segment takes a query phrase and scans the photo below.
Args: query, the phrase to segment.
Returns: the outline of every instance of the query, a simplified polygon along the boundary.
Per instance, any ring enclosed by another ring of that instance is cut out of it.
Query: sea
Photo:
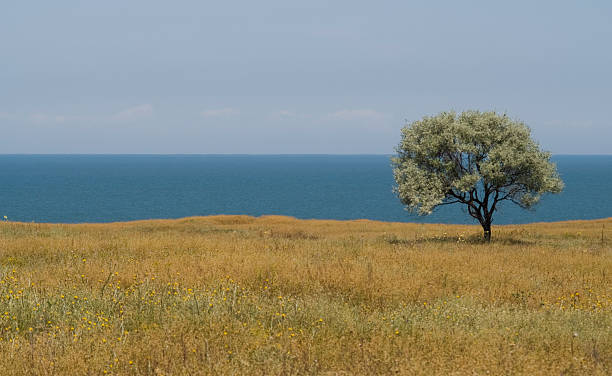
[[[109,222],[224,214],[269,215],[283,215],[306,219],[328,219],[343,220],[366,219],[383,221],[470,224],[475,223],[461,205],[442,206],[429,216],[420,216],[407,212],[392,191],[394,184],[389,155],[0,155],[0,219],[6,216],[9,221],[62,223]],[[534,210],[523,210],[512,204],[502,205],[494,217],[494,224],[511,224],[593,219],[612,217],[612,155],[554,155],[553,159],[565,184],[565,189],[561,194],[544,196]]]

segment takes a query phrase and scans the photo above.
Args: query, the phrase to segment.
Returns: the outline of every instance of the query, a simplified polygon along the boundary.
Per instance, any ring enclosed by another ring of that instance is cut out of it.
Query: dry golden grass
[[[212,216],[208,217],[106,224],[55,225],[51,224],[0,223],[0,369],[5,374],[150,374],[154,375],[211,374],[576,374],[602,375],[612,373],[612,219],[495,227],[491,244],[480,243],[480,227],[389,223],[366,221],[307,221],[284,217]]]

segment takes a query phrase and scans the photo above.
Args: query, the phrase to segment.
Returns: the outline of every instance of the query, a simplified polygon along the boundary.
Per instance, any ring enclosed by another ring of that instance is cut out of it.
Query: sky
[[[0,14],[0,153],[99,153],[392,154],[405,124],[442,111],[472,109],[503,112],[528,124],[541,147],[556,154],[612,154],[612,1],[364,1],[137,1],[53,1],[39,2],[3,1]]]

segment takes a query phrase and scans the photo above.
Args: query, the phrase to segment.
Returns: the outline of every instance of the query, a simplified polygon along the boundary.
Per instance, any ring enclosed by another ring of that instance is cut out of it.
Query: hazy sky
[[[448,109],[496,110],[527,122],[540,144],[554,153],[612,153],[612,1],[420,1],[320,1],[62,1],[50,1],[4,1],[0,10],[0,153],[392,153],[404,123]]]

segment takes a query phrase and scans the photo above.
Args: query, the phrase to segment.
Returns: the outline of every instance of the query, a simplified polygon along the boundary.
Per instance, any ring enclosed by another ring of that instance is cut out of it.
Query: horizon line
[[[0,153],[0,156],[80,156],[138,156],[388,156],[395,155],[395,153]],[[612,153],[550,153],[554,156],[612,156]]]

